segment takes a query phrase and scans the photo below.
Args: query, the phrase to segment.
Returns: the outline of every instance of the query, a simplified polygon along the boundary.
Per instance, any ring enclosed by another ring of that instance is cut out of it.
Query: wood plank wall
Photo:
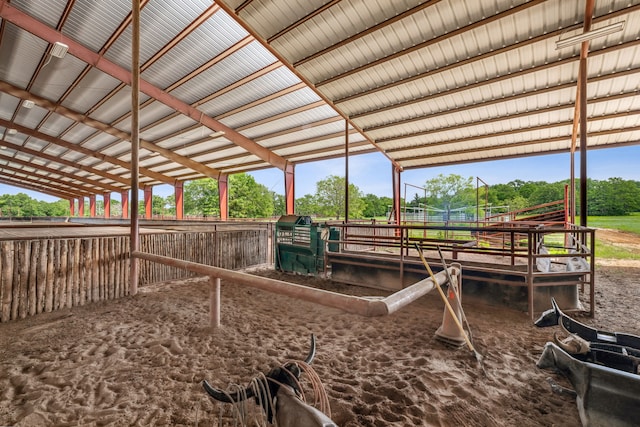
[[[94,302],[119,298],[129,294],[129,236],[121,236],[0,241],[0,323]],[[207,232],[189,232],[145,234],[141,236],[141,250],[153,253],[230,269],[243,268],[268,262],[268,229]],[[156,282],[192,277],[191,272],[141,260],[140,285]]]
[[[269,262],[268,256],[269,250],[268,229],[256,229],[254,230],[243,230],[208,232],[190,232],[171,234],[152,234],[140,235],[140,251],[228,269],[240,269]],[[144,260],[140,260],[140,285],[196,276],[196,274],[180,269]]]

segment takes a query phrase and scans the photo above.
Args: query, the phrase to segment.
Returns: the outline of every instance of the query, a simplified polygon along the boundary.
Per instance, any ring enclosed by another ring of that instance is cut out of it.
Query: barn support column
[[[71,198],[73,199],[69,199],[70,216],[75,216],[75,199]]]
[[[110,202],[111,200],[111,193],[104,193],[103,196],[104,214],[104,218],[110,218],[111,208]]]
[[[144,191],[144,196],[145,218],[147,219],[152,219],[152,199],[153,197],[152,186],[145,186]]]
[[[295,170],[295,165],[291,163],[287,163],[284,171],[285,177],[285,211],[286,215],[293,215],[295,212],[295,175],[294,168]]]
[[[587,228],[587,121],[587,76],[587,59],[585,57],[580,59],[580,88],[581,95],[580,102],[580,225]]]
[[[140,24],[140,14],[141,0],[131,0],[132,9],[131,66],[132,73],[131,74],[131,187],[132,191],[131,198],[132,205],[131,210],[130,235],[130,253],[132,254],[139,249],[139,223],[138,219],[139,193],[139,167],[140,131]],[[130,295],[136,295],[138,291],[139,277],[139,260],[131,255],[130,260]],[[145,187],[145,206],[146,208],[147,191],[147,187]],[[149,191],[149,199],[151,194]]]
[[[78,199],[78,216],[80,217],[84,217],[84,197],[80,196]]]
[[[401,204],[400,195],[401,191],[400,176],[401,171],[394,165],[392,165],[392,182],[393,202],[392,211],[389,220],[391,220],[392,215],[396,224],[400,225],[401,221]]]
[[[218,182],[219,199],[220,219],[225,222],[228,218],[228,174],[221,174],[219,177]]]
[[[174,184],[175,204],[176,220],[183,220],[184,214],[184,201],[183,197],[184,193],[184,182],[177,182]]]
[[[345,203],[345,223],[348,223],[349,217],[349,124],[348,120],[345,120],[345,187],[344,191]]]
[[[91,195],[90,194],[89,199],[90,217],[93,218],[95,218],[96,214],[96,195]]]
[[[123,219],[127,219],[128,217],[128,199],[129,195],[128,194],[128,190],[125,190],[121,192],[121,206],[122,210],[121,217]]]

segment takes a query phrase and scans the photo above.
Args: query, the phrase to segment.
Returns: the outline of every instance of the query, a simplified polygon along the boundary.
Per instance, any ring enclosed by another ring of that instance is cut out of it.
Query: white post
[[[211,286],[210,291],[210,326],[215,329],[219,328],[221,323],[220,320],[220,278],[218,277],[210,276],[210,282]]]

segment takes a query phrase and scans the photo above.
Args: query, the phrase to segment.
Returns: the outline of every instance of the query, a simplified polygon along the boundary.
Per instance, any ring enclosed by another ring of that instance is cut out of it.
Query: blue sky
[[[412,199],[417,190],[411,186],[423,187],[426,181],[440,175],[456,174],[465,178],[472,177],[474,181],[478,177],[489,185],[504,183],[514,180],[556,182],[570,177],[570,154],[554,154],[514,159],[482,162],[450,166],[408,170],[401,174],[401,192],[403,197],[406,185],[408,200]],[[587,174],[590,179],[603,180],[614,177],[630,180],[640,181],[640,145],[625,147],[590,150],[587,157]],[[389,160],[380,153],[352,156],[349,162],[349,174],[350,182],[356,185],[363,194],[374,194],[378,196],[392,196],[391,167]],[[317,181],[324,179],[331,175],[345,176],[344,158],[296,165],[295,198],[315,193]],[[257,181],[273,191],[284,195],[284,179],[282,171],[274,168],[250,173]],[[58,198],[31,191],[0,184],[0,194],[15,194],[22,192],[37,200],[54,201]],[[154,187],[154,194],[165,197],[173,192],[172,186],[164,185]],[[576,177],[579,178],[579,155],[576,155]]]

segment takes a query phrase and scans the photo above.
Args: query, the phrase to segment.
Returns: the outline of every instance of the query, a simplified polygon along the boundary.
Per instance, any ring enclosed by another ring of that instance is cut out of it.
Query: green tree
[[[631,213],[640,211],[640,183],[635,181],[630,181],[619,178],[610,178],[606,181],[588,181],[587,185],[589,194],[588,205],[588,215],[601,215],[614,216],[627,215]]]
[[[375,195],[371,194],[366,194],[362,199],[364,203],[363,214],[363,218],[373,218],[377,217],[386,216],[389,207],[393,202],[392,198],[386,197],[379,197]]]
[[[300,198],[296,199],[295,204],[295,211],[297,215],[315,216],[319,215],[320,209],[318,204],[314,195],[307,194]]]
[[[279,194],[272,191],[271,193],[272,195],[274,207],[274,211],[273,216],[279,217],[280,216],[284,215],[286,212],[285,199],[284,195]]]
[[[535,188],[528,197],[529,206],[533,206],[552,202],[564,199],[565,186],[566,182],[561,181],[555,183],[537,182]]]
[[[334,217],[338,219],[345,214],[345,190],[346,178],[332,175],[327,178],[316,183],[316,201],[320,210],[321,215],[325,216]],[[364,207],[360,190],[353,184],[349,184],[349,218],[361,218]]]
[[[70,216],[70,206],[68,200],[61,199],[50,203],[42,202],[45,206],[45,216],[51,217],[60,216]]]
[[[436,177],[426,181],[425,185],[432,198],[431,203],[436,206],[440,206],[450,214],[451,209],[467,206],[475,206],[476,202],[476,192],[473,183],[472,176],[466,179],[459,175],[453,174],[446,176],[440,174]]]
[[[231,175],[229,178],[229,216],[235,218],[265,218],[273,216],[274,212],[274,201],[272,193],[266,186],[259,184],[255,181],[254,177],[245,173]]]
[[[219,207],[218,182],[210,177],[198,180],[190,181],[184,184],[184,191],[183,195],[184,211],[185,215],[208,216],[220,216]]]

